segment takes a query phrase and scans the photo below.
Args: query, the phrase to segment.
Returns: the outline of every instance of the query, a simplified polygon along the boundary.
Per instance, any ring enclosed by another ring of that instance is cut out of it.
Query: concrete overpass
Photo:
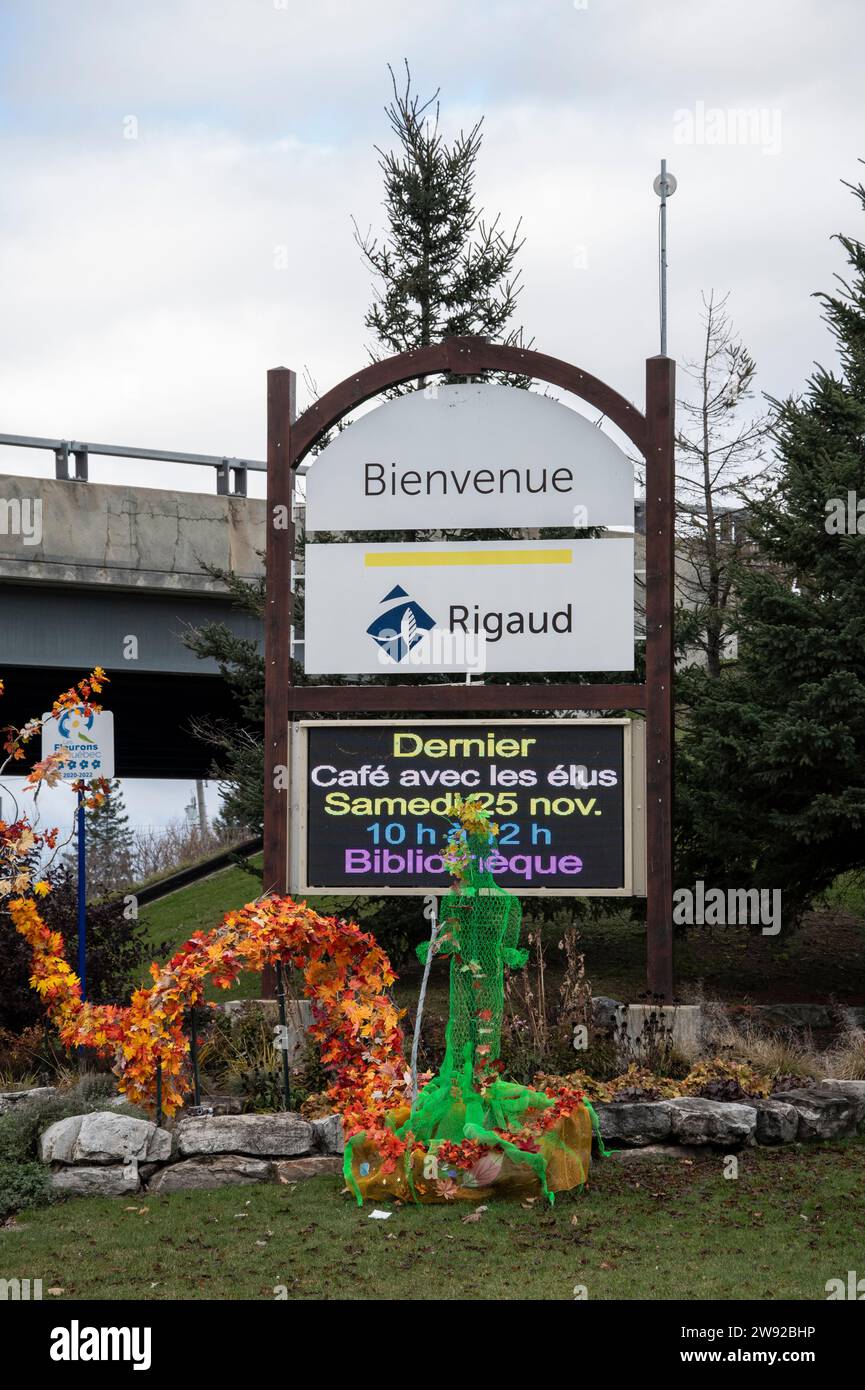
[[[87,481],[86,452],[132,453],[103,446],[66,445],[56,450],[58,478],[50,479],[0,474],[0,671],[8,690],[0,705],[0,725],[19,724],[48,708],[54,697],[98,663],[111,677],[103,702],[115,712],[116,773],[130,777],[201,777],[210,773],[210,750],[191,733],[191,721],[206,716],[236,722],[239,714],[214,661],[199,661],[181,640],[184,632],[208,622],[219,622],[261,646],[261,623],[232,606],[225,585],[208,571],[214,568],[251,580],[262,575],[265,502],[245,496],[245,467],[262,468],[254,462],[165,454],[164,459],[210,464],[217,472],[217,495]],[[642,506],[637,504],[635,537],[636,605],[641,610],[645,539]],[[228,491],[231,470],[240,486]],[[69,458],[75,458],[75,475],[70,476]],[[32,441],[41,448],[58,441]]]
[[[212,566],[251,580],[262,573],[265,502],[235,494],[208,495],[74,480],[0,475],[0,668],[8,689],[0,707],[0,724],[19,723],[49,707],[54,696],[99,663],[112,678],[103,702],[115,712],[118,776],[187,777],[207,775],[210,753],[190,732],[190,720],[204,714],[236,720],[238,716],[214,662],[198,660],[181,642],[184,631],[210,621],[223,622],[238,634],[260,642],[260,624],[231,605],[225,586],[207,571]]]

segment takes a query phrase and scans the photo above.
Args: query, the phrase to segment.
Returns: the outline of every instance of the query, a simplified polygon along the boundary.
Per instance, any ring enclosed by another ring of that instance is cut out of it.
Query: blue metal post
[[[78,852],[77,906],[78,910],[78,974],[80,979],[82,1000],[86,998],[86,861],[85,838],[85,793],[81,789],[78,794],[77,828]]]

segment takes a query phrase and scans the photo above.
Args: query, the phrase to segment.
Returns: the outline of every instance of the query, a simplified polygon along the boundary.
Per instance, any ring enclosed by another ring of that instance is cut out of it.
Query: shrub
[[[0,1089],[13,1089],[17,1087],[50,1084],[53,1079],[66,1073],[70,1068],[69,1056],[56,1034],[50,1029],[46,1017],[40,1025],[34,1024],[17,1034],[9,1030],[0,1028]]]
[[[0,1029],[18,1032],[39,1022],[44,1016],[44,1009],[37,995],[29,983],[32,967],[32,955],[30,949],[14,928],[7,910],[0,904],[0,978],[3,982],[2,994],[0,994]]]
[[[11,1163],[0,1160],[0,1222],[26,1208],[45,1204],[52,1200],[49,1171],[46,1166],[38,1162]]]
[[[747,1063],[716,1058],[697,1063],[681,1083],[680,1090],[682,1094],[700,1096],[710,1099],[734,1101],[757,1096],[766,1097],[772,1089],[772,1078],[755,1069]]]
[[[323,1092],[309,1094],[299,1105],[299,1113],[307,1120],[323,1118],[333,1113],[334,1109],[333,1101]]]
[[[704,1006],[711,1032],[712,1046],[716,1053],[749,1063],[756,1072],[770,1077],[791,1076],[816,1079],[827,1074],[825,1061],[815,1049],[810,1033],[805,1031],[797,1036],[792,1030],[770,1031],[756,1027],[751,1021],[740,1022],[732,1017],[722,1005],[711,1003]]]
[[[631,1062],[626,1071],[607,1084],[610,1098],[623,1102],[626,1098],[635,1098],[638,1094],[640,1099],[667,1099],[681,1094],[681,1083],[665,1075],[657,1075],[648,1067]]]
[[[313,1105],[320,1099],[333,1079],[332,1072],[322,1064],[320,1046],[308,1036],[302,1057],[292,1070],[291,1082],[292,1092],[292,1109],[301,1109],[308,1099],[312,1098]],[[335,1107],[331,1101],[324,1113],[332,1113]]]
[[[149,949],[143,923],[125,918],[123,898],[87,905],[87,994],[94,1003],[127,1004],[130,983],[136,970],[149,959]],[[44,1007],[29,982],[32,971],[31,951],[15,929],[6,910],[0,906],[0,978],[4,982],[0,1000],[0,1028],[18,1032],[44,1022]],[[73,969],[77,969],[77,892],[75,875],[66,865],[51,874],[52,891],[41,901],[40,910],[47,927],[63,936],[65,957]]]
[[[199,1046],[199,1061],[206,1093],[208,1081],[232,1093],[246,1096],[249,1108],[255,1111],[281,1110],[284,1105],[284,1088],[281,1053],[275,1045],[273,1012],[252,1004],[233,1019],[219,1012],[208,1020],[205,1034]],[[291,1065],[291,1093],[293,1110],[309,1096],[323,1091],[330,1084],[331,1076],[321,1064],[319,1046],[307,1036],[301,1054]],[[292,1007],[288,1003],[288,1019],[292,1022]]]
[[[550,966],[547,956],[551,922],[538,924],[537,918],[534,927],[524,935],[531,955],[525,969],[506,976],[501,1055],[508,1076],[523,1084],[529,1084],[534,1073],[540,1068],[548,1072],[567,1071],[574,1061],[575,1029],[582,1027],[590,1047],[595,1047],[594,1013],[591,986],[585,975],[584,958],[579,949],[579,934],[572,921],[562,924],[555,933],[555,949],[560,952],[558,986],[555,992],[548,977]],[[585,1066],[586,1051],[581,1049],[580,1056]]]
[[[552,1074],[544,1072],[536,1072],[532,1079],[532,1084],[536,1089],[555,1091],[565,1086],[582,1091],[586,1098],[593,1102],[605,1102],[611,1099],[610,1083],[602,1082],[580,1070],[564,1074]]]
[[[132,976],[151,956],[143,922],[124,917],[124,903],[122,897],[96,903],[89,903],[87,910],[87,997],[94,1003],[127,1004]],[[52,891],[44,898],[40,909],[47,926],[64,936],[67,958],[75,969],[77,962],[77,890],[75,876],[69,868],[65,867],[51,877]]]
[[[74,1087],[74,1094],[83,1102],[90,1107],[104,1108],[107,1102],[114,1101],[117,1096],[117,1078],[112,1074],[96,1072],[85,1072]],[[125,1111],[135,1109],[124,1100],[121,1109]]]
[[[828,1054],[825,1074],[844,1079],[860,1080],[865,1079],[865,1031],[849,1018],[835,1048]]]
[[[635,1068],[642,1072],[655,1073],[666,1076],[675,1075],[683,1076],[687,1073],[689,1065],[678,1050],[673,1040],[673,1031],[662,1009],[652,1006],[645,1016],[640,1034],[631,1037],[626,1017],[613,1026],[612,1035],[620,1066],[627,1068],[628,1072]]]
[[[270,1113],[282,1110],[285,1105],[284,1086],[280,1062],[280,1070],[255,1068],[239,1072],[237,1076],[237,1083],[246,1099],[246,1109],[256,1112]],[[296,1101],[292,1090],[292,1107],[296,1109]]]
[[[155,827],[140,827],[131,833],[128,854],[130,862],[130,874],[136,882],[141,883],[169,875],[184,867],[216,853],[243,838],[249,833],[235,827],[215,826],[203,832],[197,822],[173,821],[166,825]]]
[[[341,915],[356,921],[363,931],[373,935],[377,943],[386,953],[395,969],[399,969],[413,959],[415,946],[429,934],[429,925],[423,918],[418,905],[413,899],[396,897],[380,898],[359,898],[353,909],[345,910]]]
[[[281,1068],[281,1056],[275,1045],[274,1028],[276,1021],[275,1013],[254,1003],[246,1007],[234,1019],[221,1012],[212,1013],[205,1021],[198,1050],[199,1068],[218,1084],[236,1090],[241,1077],[246,1074],[271,1072]]]
[[[105,1093],[88,1095],[88,1082],[84,1083],[83,1090],[77,1086],[58,1096],[38,1097],[16,1103],[5,1115],[0,1116],[0,1164],[26,1164],[38,1160],[39,1139],[44,1131],[57,1121],[81,1114],[106,1109]],[[145,1118],[144,1112],[125,1103],[117,1112]]]
[[[25,1164],[38,1159],[38,1145],[41,1134],[54,1122],[82,1112],[82,1104],[66,1097],[45,1097],[19,1102],[0,1118],[0,1163]]]

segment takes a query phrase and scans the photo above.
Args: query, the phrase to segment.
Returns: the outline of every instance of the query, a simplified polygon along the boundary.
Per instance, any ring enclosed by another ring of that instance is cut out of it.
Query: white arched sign
[[[488,382],[429,387],[389,401],[355,421],[318,454],[306,473],[307,531],[547,527],[633,526],[634,508],[633,464],[611,438],[584,416],[548,396]]]

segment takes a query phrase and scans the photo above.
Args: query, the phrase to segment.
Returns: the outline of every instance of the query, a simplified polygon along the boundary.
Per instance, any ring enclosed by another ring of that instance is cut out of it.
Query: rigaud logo
[[[414,552],[368,551],[364,558],[365,568],[421,566],[425,568],[460,568],[569,565],[572,557],[569,549],[552,547],[548,549],[464,550],[426,550]],[[573,631],[572,603],[556,612],[513,609],[485,611],[477,603],[449,604],[445,632],[481,638],[493,642],[499,641],[505,633],[539,635],[549,633],[568,634]],[[437,630],[437,621],[398,584],[387,593],[381,602],[390,606],[373,620],[366,630],[385,655],[395,662],[403,662],[429,632]]]
[[[402,662],[422,640],[426,632],[435,628],[435,620],[417,603],[410,598],[405,589],[398,585],[383,597],[382,603],[391,605],[368,626],[367,631],[382,651],[395,662]]]

